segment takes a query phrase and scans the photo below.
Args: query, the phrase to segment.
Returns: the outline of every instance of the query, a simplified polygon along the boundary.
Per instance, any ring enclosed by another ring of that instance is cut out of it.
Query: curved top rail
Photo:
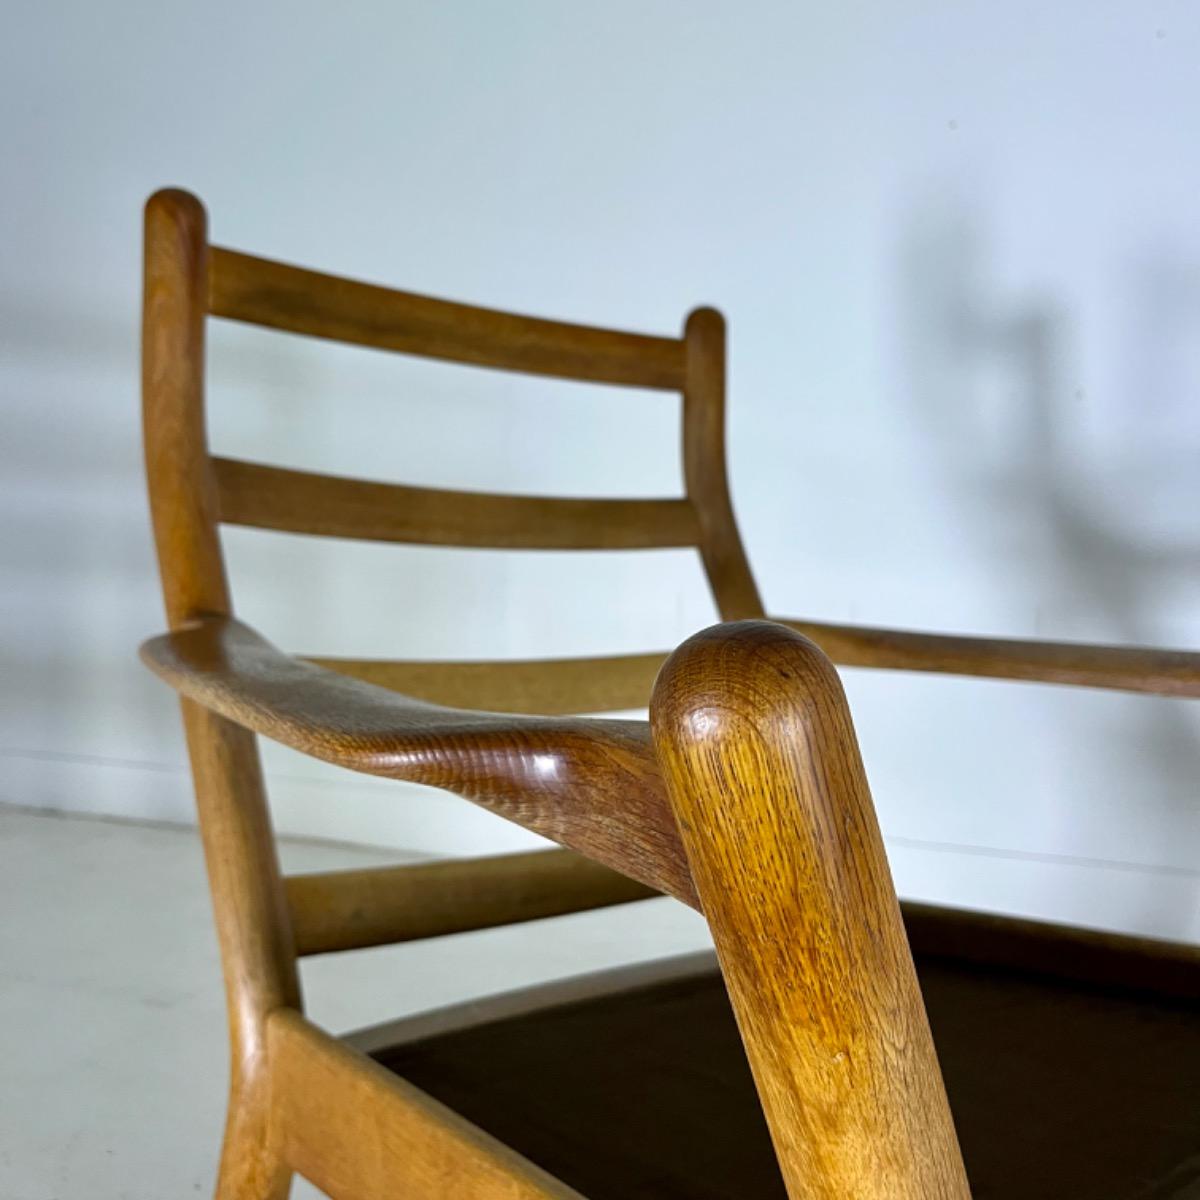
[[[681,391],[685,380],[685,356],[683,340],[569,323],[443,300],[338,277],[212,246],[208,266],[208,311],[213,315],[295,333],[473,365],[592,382]]]

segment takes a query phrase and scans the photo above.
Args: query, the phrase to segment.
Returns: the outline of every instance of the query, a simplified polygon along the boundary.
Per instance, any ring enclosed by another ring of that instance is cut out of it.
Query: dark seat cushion
[[[377,1053],[378,1059],[593,1200],[741,1200],[783,1200],[785,1193],[720,977],[714,973],[579,1002],[458,1031]],[[1198,1200],[1200,1196],[1200,1013],[1194,1005],[1114,993],[1002,971],[927,960],[918,966],[975,1200]]]

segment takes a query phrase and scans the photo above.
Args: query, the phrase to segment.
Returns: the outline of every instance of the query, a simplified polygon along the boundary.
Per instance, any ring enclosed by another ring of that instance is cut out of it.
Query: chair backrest
[[[681,337],[652,336],[570,324],[433,299],[280,264],[208,244],[206,213],[195,196],[169,189],[150,198],[146,218],[145,437],[150,489],[170,618],[175,625],[198,612],[229,612],[230,602],[217,529],[219,523],[344,538],[468,547],[590,550],[695,547],[700,554],[718,611],[725,620],[764,615],[728,496],[724,433],[725,333],[722,316],[708,307],[690,313]],[[208,452],[204,412],[205,321],[209,316],[450,362],[564,379],[662,390],[682,395],[683,496],[670,498],[604,499],[556,498],[443,490],[330,476],[213,456]],[[442,664],[320,659],[323,665],[435,702],[505,711],[556,713],[607,711],[643,706],[663,656],[651,654],[594,659]]]
[[[694,637],[673,655],[649,694],[659,658],[506,666],[350,664],[351,671],[426,697],[487,708],[500,680],[542,711],[634,707],[650,699],[654,741],[643,722],[482,715],[428,707],[287,659],[233,621],[218,529],[221,522],[315,534],[460,546],[614,548],[694,545],[700,552],[720,613],[726,620],[763,615],[731,509],[724,461],[724,323],[712,309],[692,312],[681,339],[617,333],[455,305],[319,275],[208,246],[204,207],[186,192],[158,192],[147,205],[143,391],[148,483],[171,633],[147,646],[147,660],[181,691],[229,1001],[232,1052],[231,1117],[222,1166],[222,1195],[266,1194],[281,1195],[294,1167],[336,1195],[430,1194],[429,1179],[486,1179],[488,1195],[552,1197],[573,1194],[424,1107],[421,1133],[386,1145],[377,1135],[387,1125],[410,1128],[419,1104],[303,1020],[295,953],[369,945],[493,923],[498,909],[521,919],[641,898],[648,889],[578,868],[572,856],[547,861],[531,891],[529,867],[486,863],[468,869],[484,897],[456,914],[452,897],[465,894],[462,870],[441,867],[417,880],[369,871],[285,890],[278,868],[252,730],[342,765],[456,790],[631,877],[695,903],[708,920],[790,1195],[818,1200],[967,1200],[966,1182],[908,947],[844,696],[832,665],[815,645],[778,625],[750,620]],[[204,430],[204,329],[208,315],[480,366],[674,391],[683,395],[684,497],[646,500],[576,500],[476,495],[353,481],[212,457]],[[327,1155],[328,1115],[374,1104],[378,1120],[353,1118],[336,1129],[337,1155]],[[416,1158],[426,1172],[423,1189],[401,1186],[393,1172]],[[417,886],[436,889],[423,914],[409,911]],[[429,1149],[464,1161],[428,1173]],[[370,907],[380,920],[365,930],[347,915]]]

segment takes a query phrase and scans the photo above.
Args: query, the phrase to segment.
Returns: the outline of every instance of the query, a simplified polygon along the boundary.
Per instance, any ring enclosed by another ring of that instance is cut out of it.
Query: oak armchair
[[[617,333],[448,303],[302,270],[209,245],[204,207],[185,192],[162,191],[146,205],[143,389],[148,486],[170,632],[143,646],[144,661],[180,694],[225,976],[232,1053],[229,1113],[216,1193],[223,1200],[279,1200],[298,1172],[335,1198],[797,1197],[935,1200],[994,1197],[1165,1198],[1199,1195],[1200,952],[1191,947],[897,902],[835,663],[1037,680],[1186,696],[1200,695],[1200,656],[1183,652],[975,639],[766,619],[729,503],[724,446],[724,333],[716,311],[693,311],[680,338]],[[317,475],[216,457],[208,451],[204,411],[204,324],[212,316],[483,367],[668,390],[683,395],[683,497],[571,500],[439,491]],[[666,657],[447,664],[296,659],[234,618],[218,533],[222,522],[330,536],[462,546],[561,548],[697,547],[722,621]],[[296,958],[644,900],[663,893],[703,911],[717,956],[621,972],[338,1040],[304,1017]],[[258,734],[349,769],[440,786],[550,838],[565,849],[480,860],[281,878],[257,755]],[[638,707],[650,699],[651,723],[574,716]]]

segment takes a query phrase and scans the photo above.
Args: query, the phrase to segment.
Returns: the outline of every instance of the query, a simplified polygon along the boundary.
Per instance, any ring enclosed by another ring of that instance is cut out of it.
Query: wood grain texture
[[[285,881],[297,954],[307,955],[396,943],[517,923],[656,897],[659,892],[567,850],[551,850],[482,858],[294,875]]]
[[[290,658],[236,621],[213,618],[147,642],[142,655],[152,670],[184,695],[243,726],[351,770],[432,784],[472,800],[692,907],[700,907],[647,725],[642,721],[537,718],[456,710],[425,704]],[[913,941],[922,953],[981,959],[1054,977],[1109,983],[1125,974],[1167,994],[1200,987],[1200,952],[1192,946],[905,902],[903,908]]]
[[[764,610],[738,530],[730,496],[727,470],[725,404],[726,371],[724,318],[713,308],[698,308],[688,316],[685,327],[686,366],[684,387],[683,462],[686,495],[696,507],[700,528],[700,551],[712,594],[722,620],[762,617]]]
[[[319,657],[306,658],[316,665],[434,704],[499,713],[553,715],[613,712],[647,707],[653,682],[667,654],[652,654],[566,659],[467,661],[365,660]]]
[[[683,381],[683,346],[678,339],[616,331],[525,316],[422,296],[307,270],[213,246],[208,269],[208,309],[213,315],[306,335],[479,366],[586,381],[679,391]]]
[[[775,625],[725,626],[696,638],[669,659],[653,704],[658,753],[644,722],[568,719],[568,713],[640,706],[663,656],[520,663],[305,663],[282,654],[232,618],[217,525],[219,518],[280,530],[463,546],[609,548],[697,545],[723,618],[761,617],[763,609],[734,517],[725,459],[725,322],[711,308],[691,313],[682,340],[589,328],[441,301],[320,274],[209,246],[204,209],[192,195],[168,189],[146,205],[143,376],[146,469],[170,633],[144,647],[145,660],[182,695],[230,1013],[232,1085],[217,1200],[283,1200],[294,1167],[337,1196],[568,1198],[575,1193],[408,1085],[400,1084],[302,1019],[293,919],[306,952],[428,935],[664,892],[706,911],[792,1196],[962,1200],[966,1187],[856,744],[837,678],[816,648]],[[209,457],[204,416],[205,312],[272,328],[482,367],[683,392],[683,500],[568,500],[445,492],[342,479]],[[614,870],[557,852],[493,862],[300,877],[285,886],[278,872],[254,732],[355,770],[447,788]],[[1200,656],[1162,651],[954,637],[793,621],[839,663],[1097,686],[1184,696],[1200,695]],[[905,904],[910,942],[943,968],[954,960],[1195,1001],[1200,963],[1194,948]]]
[[[143,646],[143,660],[182,694],[249,728],[325,761],[366,773],[443,787],[655,889],[696,904],[673,818],[665,804],[645,722],[608,719],[522,717],[442,709],[291,659],[234,619],[203,619]]]
[[[231,1064],[228,1113],[216,1189],[217,1200],[285,1200],[291,1179],[273,1135],[265,1027],[266,1014],[281,1005],[302,1006],[291,936],[255,740],[246,729],[186,700],[183,713],[224,978],[229,1023]],[[143,360],[143,422],[147,481],[166,610],[172,628],[181,628],[198,612],[228,612],[229,596],[216,526],[216,497],[206,444],[204,405],[204,295],[206,271],[206,215],[198,200],[185,193],[168,189],[151,197],[145,210]]]
[[[212,459],[218,488],[220,520],[227,523],[305,534],[406,543],[510,549],[636,549],[693,546],[698,540],[696,513],[687,500],[668,498],[621,499],[524,496],[432,489],[311,473],[223,458]]]
[[[915,973],[845,698],[833,665],[813,643],[775,624],[742,621],[697,634],[672,655],[656,683],[650,711],[655,742],[701,904],[712,931],[723,973],[789,1194],[800,1200],[969,1200],[968,1187]]]
[[[1200,697],[1200,653],[1149,648],[974,637],[850,626],[785,618],[771,618],[809,637],[836,663],[848,666],[919,671],[1109,689],[1167,696]]]
[[[445,1200],[453,1196],[475,1200],[583,1200],[579,1194],[433,1099],[314,1026],[293,1010],[281,1009],[272,1014],[269,1026],[277,1123],[286,1163],[332,1197],[360,1200]]]

